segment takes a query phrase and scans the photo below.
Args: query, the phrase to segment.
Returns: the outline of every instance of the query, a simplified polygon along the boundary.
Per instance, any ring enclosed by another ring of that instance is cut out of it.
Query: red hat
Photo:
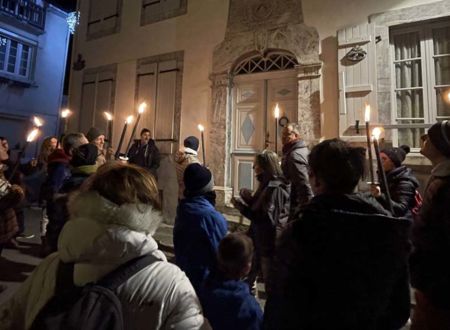
[[[60,149],[55,149],[48,157],[48,163],[62,163],[69,164],[71,157],[64,152],[64,150]]]

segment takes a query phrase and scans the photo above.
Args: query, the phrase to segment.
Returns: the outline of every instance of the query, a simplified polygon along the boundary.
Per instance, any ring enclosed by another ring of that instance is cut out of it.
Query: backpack
[[[413,215],[413,216],[417,216],[419,213],[423,203],[423,199],[421,195],[417,189],[415,192],[415,203],[411,211]]]
[[[123,319],[121,302],[115,292],[118,287],[132,276],[152,263],[161,260],[151,255],[146,255],[129,261],[107,275],[95,283],[90,283],[82,287],[76,287],[73,282],[73,276],[74,264],[60,262],[58,267],[55,290],[55,294],[38,314],[30,329],[33,330],[48,330],[52,329],[71,330],[100,330],[104,329],[113,330],[121,330],[125,329]]]

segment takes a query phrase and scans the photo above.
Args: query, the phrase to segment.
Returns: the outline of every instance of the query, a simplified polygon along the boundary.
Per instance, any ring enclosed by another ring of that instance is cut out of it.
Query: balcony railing
[[[0,12],[6,13],[37,28],[44,30],[45,26],[45,16],[46,12],[44,7],[28,0],[0,0]]]

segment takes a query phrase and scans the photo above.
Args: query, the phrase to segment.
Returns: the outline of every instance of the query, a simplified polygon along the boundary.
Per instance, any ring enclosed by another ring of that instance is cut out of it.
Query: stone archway
[[[216,47],[213,56],[213,69],[210,78],[212,82],[212,101],[211,110],[208,114],[209,132],[208,146],[211,151],[210,166],[214,174],[219,204],[228,202],[231,197],[231,163],[230,159],[231,145],[231,101],[234,75],[232,70],[240,59],[247,54],[258,52],[263,56],[271,49],[286,50],[294,55],[298,63],[296,67],[298,83],[298,121],[301,127],[305,139],[310,141],[320,138],[320,73],[321,63],[319,59],[319,37],[316,29],[303,24],[301,0],[230,0],[230,7],[227,28],[224,41]]]

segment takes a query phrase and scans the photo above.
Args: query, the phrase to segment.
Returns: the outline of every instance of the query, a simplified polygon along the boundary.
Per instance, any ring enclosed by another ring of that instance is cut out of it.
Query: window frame
[[[402,35],[413,32],[419,32],[421,59],[421,68],[423,99],[423,118],[424,129],[427,130],[426,125],[430,125],[439,120],[450,119],[450,116],[438,116],[438,112],[436,98],[436,91],[438,86],[446,86],[450,92],[450,84],[437,85],[436,80],[434,58],[434,43],[432,30],[436,28],[450,27],[450,17],[437,21],[419,22],[405,26],[391,26],[389,33],[390,38],[389,47],[389,52],[391,79],[391,122],[394,124],[400,124],[404,121],[419,121],[423,119],[403,118],[397,116],[397,104],[396,93],[398,89],[396,85],[397,78],[395,68],[396,61],[395,58],[395,45],[394,40],[395,36]],[[397,147],[399,144],[398,128],[392,130],[392,144]],[[421,148],[411,147],[411,152],[419,152]]]
[[[0,29],[0,38],[6,41],[6,45],[4,61],[3,68],[0,68],[0,76],[9,79],[22,82],[26,82],[30,83],[33,77],[34,63],[35,56],[37,48],[35,44],[26,41],[22,39],[15,36],[12,36],[4,31]],[[16,57],[14,65],[14,72],[10,72],[8,69],[10,57],[11,43],[13,41],[17,42],[17,50]],[[27,46],[29,50],[28,54],[26,70],[26,74],[24,75],[20,74],[22,57],[24,46]]]

